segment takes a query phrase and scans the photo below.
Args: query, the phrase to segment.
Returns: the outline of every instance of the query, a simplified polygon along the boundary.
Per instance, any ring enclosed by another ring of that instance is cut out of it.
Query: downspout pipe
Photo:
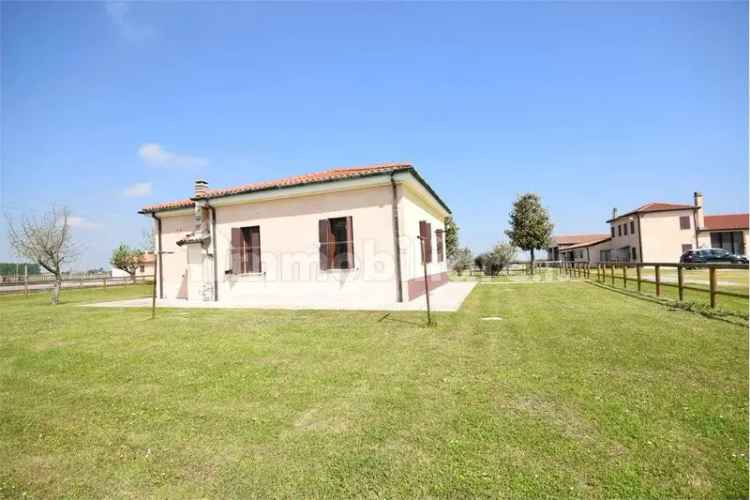
[[[397,190],[397,185],[394,178],[395,171],[391,171],[390,178],[392,190],[392,217],[394,244],[394,255],[396,282],[397,294],[397,302],[403,302],[402,278],[401,257],[400,239]]]
[[[162,242],[162,222],[160,218],[156,216],[156,214],[152,212],[151,214],[152,218],[156,221],[157,225],[158,245],[158,260],[159,298],[162,299],[164,298],[163,289],[163,251]]]
[[[211,234],[213,257],[214,298],[214,302],[218,302],[219,298],[218,283],[218,262],[216,228],[216,212],[215,207],[211,206],[206,199],[205,203],[211,213]]]

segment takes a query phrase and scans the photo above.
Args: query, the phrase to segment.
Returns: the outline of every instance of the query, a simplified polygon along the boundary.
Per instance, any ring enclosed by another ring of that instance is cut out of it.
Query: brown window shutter
[[[426,223],[426,247],[425,245],[426,260],[427,264],[432,262],[432,232],[430,223]]]
[[[319,222],[319,250],[320,270],[328,270],[331,257],[332,254],[329,235],[330,235],[330,224],[328,219],[321,219]]]
[[[426,257],[427,253],[426,243],[427,245],[426,236],[426,221],[420,221],[419,224],[420,246],[421,263],[423,264],[427,261]]]
[[[250,272],[257,273],[262,272],[261,267],[261,253],[260,230],[259,226],[254,226],[250,228]]]
[[[233,274],[241,274],[242,270],[242,243],[243,241],[241,228],[231,228],[231,269]]]
[[[351,216],[347,216],[346,219],[347,243],[347,261],[349,270],[354,268],[354,258],[353,235],[353,221]]]

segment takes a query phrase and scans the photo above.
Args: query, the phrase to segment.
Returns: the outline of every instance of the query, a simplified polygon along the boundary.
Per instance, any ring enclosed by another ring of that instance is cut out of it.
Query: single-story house
[[[196,180],[192,197],[143,207],[140,213],[154,218],[157,255],[157,282],[159,298],[195,301],[228,301],[252,304],[253,297],[269,294],[297,299],[324,294],[349,305],[409,301],[425,292],[424,270],[426,266],[429,288],[437,287],[448,281],[444,234],[444,219],[452,212],[410,163],[388,163],[360,167],[340,168],[226,188],[210,189],[204,180]]]
[[[558,261],[563,259],[561,252],[566,249],[573,247],[608,238],[608,234],[575,234],[571,235],[557,235],[552,237],[549,245],[546,250],[547,254],[547,260]]]

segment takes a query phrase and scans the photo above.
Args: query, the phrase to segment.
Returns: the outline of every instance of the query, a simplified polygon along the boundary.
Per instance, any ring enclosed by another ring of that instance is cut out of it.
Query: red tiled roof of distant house
[[[565,251],[573,249],[589,247],[603,242],[611,239],[610,235],[604,235],[604,236],[596,239],[569,246],[561,249],[561,251]]]
[[[552,237],[553,242],[559,245],[574,245],[604,239],[610,236],[606,234],[579,234],[577,235],[561,235]]]
[[[200,197],[210,199],[255,192],[267,190],[284,188],[324,182],[343,180],[390,172],[411,170],[416,174],[413,167],[410,163],[383,163],[379,164],[341,168],[335,168],[296,176],[292,176],[274,180],[264,181],[217,189],[209,189]],[[157,211],[192,207],[194,203],[190,198],[146,206],[139,212],[144,213],[157,212]]]
[[[692,205],[660,202],[651,202],[641,206],[634,210],[617,216],[616,218],[626,217],[638,213],[645,213],[678,210],[692,209],[696,207]],[[615,219],[611,219],[606,222],[610,222]]]
[[[738,214],[726,214],[708,215],[704,216],[704,227],[701,229],[710,230],[738,230],[750,228],[750,214],[746,213],[740,213]]]

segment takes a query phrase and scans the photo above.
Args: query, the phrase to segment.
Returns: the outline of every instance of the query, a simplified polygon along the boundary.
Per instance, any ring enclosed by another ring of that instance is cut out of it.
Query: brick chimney
[[[612,218],[613,220],[617,218],[618,214],[618,211],[616,207],[612,209]]]
[[[194,197],[204,197],[208,189],[208,185],[207,181],[201,179],[197,179],[194,184]]]
[[[704,227],[704,211],[703,206],[704,202],[702,193],[698,192],[694,192],[694,204],[696,208],[695,215],[695,219],[696,227],[700,229]]]

